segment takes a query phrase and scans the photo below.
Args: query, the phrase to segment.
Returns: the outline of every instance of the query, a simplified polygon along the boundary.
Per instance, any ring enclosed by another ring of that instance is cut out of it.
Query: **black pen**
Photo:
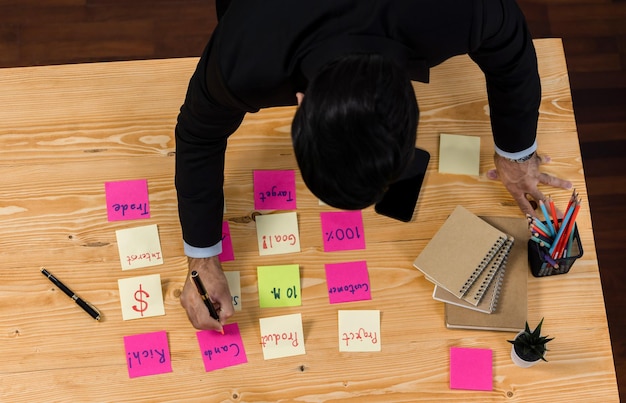
[[[82,299],[44,268],[42,268],[41,271],[44,276],[45,276],[55,285],[68,296],[75,301],[77,305],[78,305],[94,319],[99,321],[101,317],[100,316],[100,312],[94,307],[87,302]]]
[[[211,317],[219,322],[219,316],[209,297],[197,271],[191,271],[191,277],[194,282],[199,293],[202,298],[205,305],[208,309]]]

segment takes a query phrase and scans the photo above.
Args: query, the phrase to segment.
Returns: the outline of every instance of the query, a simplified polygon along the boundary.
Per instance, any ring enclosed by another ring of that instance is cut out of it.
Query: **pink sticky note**
[[[325,252],[348,250],[352,250],[365,249],[365,239],[363,229],[363,225],[362,214],[360,210],[354,211],[326,212],[320,213],[323,239]]]
[[[254,172],[254,193],[255,209],[265,209],[296,210],[296,201],[295,170],[258,170]]]
[[[223,325],[224,334],[219,333],[211,330],[200,331],[196,333],[202,356],[206,372],[240,364],[247,363],[247,358],[239,329],[237,323]]]
[[[228,221],[223,221],[222,230],[222,253],[218,255],[219,261],[221,262],[225,262],[234,260],[234,252],[232,243],[232,239],[230,233],[229,225]]]
[[[450,352],[450,389],[477,390],[489,391],[493,390],[492,372],[493,368],[492,349],[465,348],[451,347]]]
[[[357,261],[352,262],[325,264],[325,270],[330,304],[338,303],[365,300],[370,300],[371,296],[368,272],[366,261]]]
[[[123,337],[126,354],[128,371],[130,378],[159,374],[164,373],[172,372],[171,360],[166,330],[159,332],[140,334]]]
[[[132,220],[150,218],[150,213],[148,193],[147,180],[143,179],[139,180],[135,180],[111,182],[105,182],[105,189],[107,209],[108,221]]]

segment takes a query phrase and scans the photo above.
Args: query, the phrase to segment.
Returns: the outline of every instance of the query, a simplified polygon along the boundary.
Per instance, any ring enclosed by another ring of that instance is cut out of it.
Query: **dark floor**
[[[626,276],[620,256],[626,241],[626,120],[626,0],[546,0],[520,1],[520,5],[526,14],[535,38],[550,37],[563,37],[569,71],[594,227],[596,243],[621,396],[626,396],[626,316],[620,312],[626,305]],[[24,66],[81,62],[193,56],[199,55],[215,24],[214,0],[0,0],[0,67]]]

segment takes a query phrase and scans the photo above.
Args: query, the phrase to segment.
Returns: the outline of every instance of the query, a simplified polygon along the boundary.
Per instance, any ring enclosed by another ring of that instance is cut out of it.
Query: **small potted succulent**
[[[547,352],[546,344],[553,339],[541,335],[541,329],[543,321],[543,317],[536,328],[531,332],[527,321],[524,330],[517,334],[514,340],[506,340],[513,345],[511,351],[511,357],[514,363],[519,366],[525,368],[532,366],[541,360],[548,361],[544,358],[546,350]]]

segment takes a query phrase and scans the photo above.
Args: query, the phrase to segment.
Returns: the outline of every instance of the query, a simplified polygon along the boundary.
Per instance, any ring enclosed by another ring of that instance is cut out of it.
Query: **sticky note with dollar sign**
[[[123,320],[139,319],[140,318],[165,315],[160,276],[159,274],[150,275],[121,279],[117,280],[119,289]]]

